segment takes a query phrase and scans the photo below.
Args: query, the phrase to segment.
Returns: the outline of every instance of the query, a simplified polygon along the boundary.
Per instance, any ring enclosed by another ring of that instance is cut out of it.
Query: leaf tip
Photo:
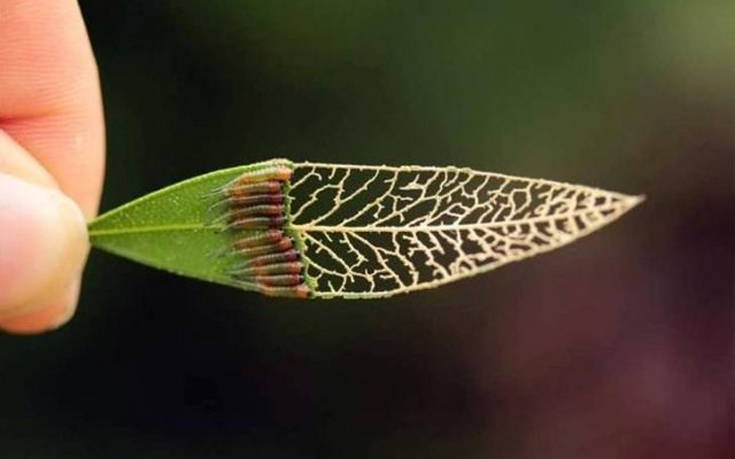
[[[647,197],[644,193],[639,195],[633,196],[628,196],[626,200],[625,199],[626,208],[629,210],[641,204],[645,201],[646,201]]]

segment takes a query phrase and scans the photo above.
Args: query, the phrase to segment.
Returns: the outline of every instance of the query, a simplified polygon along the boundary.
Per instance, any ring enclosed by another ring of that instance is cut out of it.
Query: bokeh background
[[[647,202],[614,224],[566,248],[438,289],[379,301],[295,301],[262,297],[153,270],[100,252],[91,253],[77,318],[64,329],[39,337],[0,336],[0,450],[5,458],[160,457],[224,458],[379,457],[486,458],[733,458],[733,347],[735,259],[735,3],[728,1],[638,0],[599,1],[215,0],[81,1],[100,69],[108,127],[108,169],[102,208],[106,210],[165,185],[215,169],[281,156],[296,160],[467,166],[479,169],[575,182],[649,196]]]

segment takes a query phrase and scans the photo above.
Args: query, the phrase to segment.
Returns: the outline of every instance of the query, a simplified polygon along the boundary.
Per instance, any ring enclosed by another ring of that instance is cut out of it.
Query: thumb
[[[56,328],[70,319],[74,312],[78,295],[81,273],[89,248],[85,220],[76,203],[54,188],[39,186],[0,172],[0,329],[18,333],[36,333]]]

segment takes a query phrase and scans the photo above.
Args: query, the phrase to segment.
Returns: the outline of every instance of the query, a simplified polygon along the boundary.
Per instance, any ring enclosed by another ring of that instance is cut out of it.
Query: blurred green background
[[[77,317],[64,329],[41,337],[0,337],[0,455],[11,458],[137,457],[262,458],[330,457],[543,458],[729,457],[733,451],[731,397],[735,256],[735,3],[728,1],[625,0],[617,1],[538,1],[233,0],[87,1],[81,3],[100,69],[108,129],[108,165],[102,209],[107,210],[160,187],[210,170],[282,156],[295,160],[460,166],[592,185],[649,197],[647,202],[620,221],[564,249],[439,289],[380,301],[295,301],[269,298],[166,274],[99,252],[91,253]]]

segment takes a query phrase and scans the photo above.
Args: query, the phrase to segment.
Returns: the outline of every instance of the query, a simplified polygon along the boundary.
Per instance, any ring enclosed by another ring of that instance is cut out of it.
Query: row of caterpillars
[[[292,176],[292,168],[282,165],[277,164],[259,170],[245,173],[223,188],[224,200],[227,209],[223,217],[226,221],[226,229],[235,232],[238,236],[231,245],[229,253],[238,257],[241,261],[234,263],[228,273],[242,287],[260,292],[267,295],[306,298],[310,296],[311,290],[304,281],[304,266],[301,260],[301,256],[292,239],[283,229],[286,222],[286,198],[283,186]]]

